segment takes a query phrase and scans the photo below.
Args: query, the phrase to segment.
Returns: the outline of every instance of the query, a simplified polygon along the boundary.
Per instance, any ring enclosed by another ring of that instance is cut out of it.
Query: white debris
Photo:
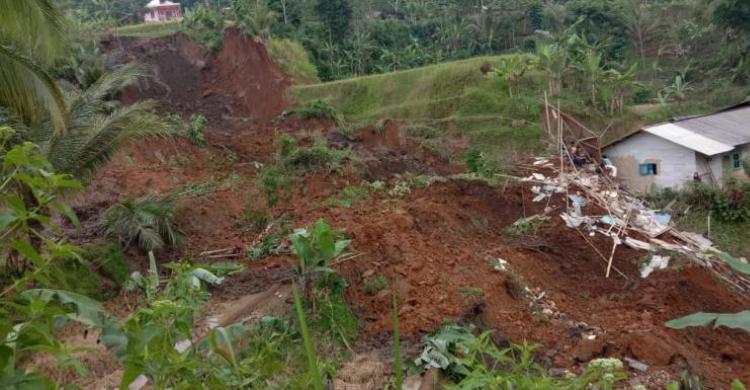
[[[538,195],[531,200],[536,203],[540,202],[546,198],[547,198],[547,195],[545,194],[540,194]]]
[[[652,247],[649,243],[628,237],[627,236],[624,242],[624,243],[631,248],[639,250],[646,250],[650,251],[654,249]]]
[[[505,260],[501,258],[497,258],[494,266],[494,270],[501,272],[506,271],[507,269],[508,262]]]
[[[634,369],[642,372],[646,372],[648,369],[650,367],[646,364],[642,362],[632,358],[626,357],[624,357],[623,360],[628,363],[629,366]]]
[[[593,224],[593,220],[589,217],[577,215],[569,214],[565,212],[561,212],[560,216],[566,224],[569,227],[573,228],[577,228],[584,224],[589,225]]]
[[[670,258],[669,256],[664,256],[654,255],[651,259],[650,263],[641,269],[641,277],[646,278],[654,271],[658,269],[662,270],[667,268]]]
[[[187,339],[186,339],[176,343],[174,347],[176,351],[180,353],[184,352],[189,349],[192,345],[192,344],[191,340]]]
[[[547,178],[543,174],[537,173],[532,173],[532,177],[536,180],[544,182]]]
[[[147,377],[143,375],[139,375],[128,387],[129,390],[139,390],[145,387],[148,382],[148,378]]]

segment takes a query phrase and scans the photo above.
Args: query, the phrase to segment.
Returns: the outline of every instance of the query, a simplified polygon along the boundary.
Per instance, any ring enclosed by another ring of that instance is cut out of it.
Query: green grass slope
[[[543,90],[542,75],[530,72],[511,98],[504,81],[494,74],[483,75],[479,68],[485,63],[496,65],[503,60],[504,56],[492,56],[439,64],[427,67],[318,84],[293,86],[288,93],[291,100],[301,105],[320,100],[327,101],[342,114],[345,121],[353,126],[361,126],[374,124],[383,119],[394,119],[406,126],[428,133],[467,135],[473,146],[493,152],[528,151],[539,148],[542,129],[540,118]]]
[[[159,22],[130,25],[118,27],[114,30],[115,35],[131,37],[142,37],[146,38],[167,36],[175,33],[180,30],[181,24],[179,21],[170,21],[166,22]]]

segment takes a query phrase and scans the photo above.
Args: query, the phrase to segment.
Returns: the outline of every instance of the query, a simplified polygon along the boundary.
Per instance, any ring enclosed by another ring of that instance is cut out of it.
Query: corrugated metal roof
[[[706,137],[724,144],[735,146],[750,143],[750,106],[739,108],[704,116],[673,122],[678,126],[695,132]]]
[[[684,128],[681,122],[677,124],[670,123],[644,128],[644,131],[669,141],[709,156],[728,152],[734,150],[734,145],[729,145],[705,136],[690,129]]]
[[[179,5],[179,3],[175,3],[167,0],[167,1],[162,2],[159,0],[151,0],[146,6],[146,8],[153,8],[163,6],[170,6]]]

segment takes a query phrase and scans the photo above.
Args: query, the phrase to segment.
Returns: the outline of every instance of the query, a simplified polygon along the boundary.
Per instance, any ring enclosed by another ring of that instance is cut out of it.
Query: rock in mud
[[[642,333],[633,335],[628,344],[628,346],[633,356],[640,361],[656,366],[668,366],[674,355],[674,349],[662,338],[650,333]]]
[[[603,355],[605,347],[605,342],[601,338],[597,338],[592,340],[582,339],[580,343],[574,348],[573,354],[576,361],[581,362],[586,362]]]

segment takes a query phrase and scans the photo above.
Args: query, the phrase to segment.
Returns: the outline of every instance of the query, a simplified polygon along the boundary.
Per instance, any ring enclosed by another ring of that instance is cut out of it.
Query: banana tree
[[[568,66],[569,60],[568,53],[557,44],[546,44],[542,43],[537,46],[536,59],[535,65],[547,74],[548,92],[551,95],[561,92],[562,88],[564,74]]]
[[[323,281],[327,281],[327,276],[335,272],[330,266],[332,262],[342,258],[350,247],[351,241],[338,239],[335,231],[322,218],[311,229],[305,228],[295,230],[289,237],[292,244],[292,252],[298,256],[299,262],[295,269],[295,273],[304,290],[303,292],[308,303],[312,305],[314,311],[314,301],[312,293],[313,283],[319,275],[323,275]]]
[[[598,89],[605,76],[605,70],[603,66],[603,62],[601,53],[594,49],[589,47],[584,50],[580,59],[575,66],[587,82],[589,90],[591,94],[591,101],[592,105],[597,105],[597,99]]]
[[[635,80],[635,76],[637,64],[635,63],[621,71],[613,68],[605,71],[601,92],[604,98],[609,101],[608,106],[608,110],[612,115],[616,112],[623,112],[625,95],[629,89],[638,84]]]
[[[513,97],[514,90],[522,80],[529,68],[529,60],[527,57],[514,55],[502,60],[499,65],[491,71],[503,79],[507,85],[509,96]]]
[[[750,332],[750,310],[746,310],[741,312],[728,314],[718,313],[708,313],[700,312],[666,322],[665,326],[675,329],[682,329],[694,326],[704,327],[713,325],[714,329],[721,326],[725,327],[741,329]],[[750,265],[742,259],[734,257],[727,253],[714,249],[708,249],[707,254],[715,255],[718,259],[724,262],[736,272],[743,275],[750,276]]]

